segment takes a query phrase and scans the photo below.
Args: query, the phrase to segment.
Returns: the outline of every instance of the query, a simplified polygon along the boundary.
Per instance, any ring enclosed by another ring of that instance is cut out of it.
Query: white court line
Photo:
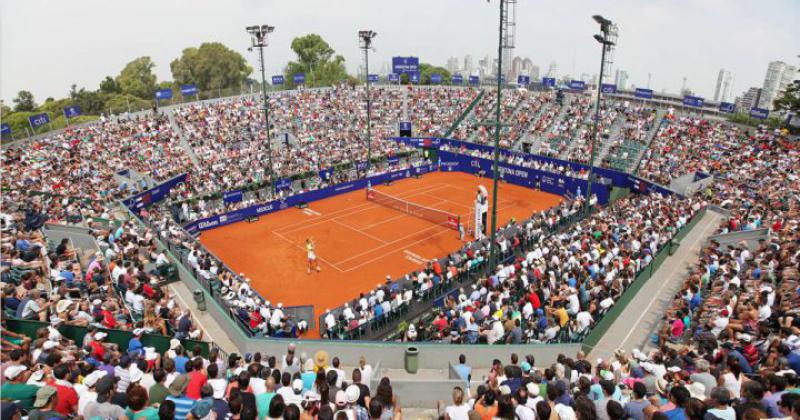
[[[283,226],[275,231],[279,231],[284,234],[310,227],[338,218],[341,213],[356,214],[376,208],[382,207],[380,205],[369,202],[356,206],[350,207],[329,213],[327,213],[327,217],[312,223],[304,222],[300,222]],[[403,198],[407,198],[427,192],[434,191],[447,186],[446,184],[437,184],[429,188],[427,187],[423,189],[415,191],[411,194],[407,196],[397,196]],[[300,227],[293,228],[298,225]],[[285,228],[292,228],[287,230]],[[354,211],[358,209],[362,210]]]
[[[297,244],[288,238],[277,232],[273,231],[272,233],[288,242],[292,245],[300,249],[305,251],[305,247]],[[329,265],[338,271],[342,273],[346,272],[344,271],[339,268],[334,264],[318,256],[317,255],[317,260],[321,261]]]
[[[379,222],[374,223],[360,228],[361,229],[369,229],[371,228],[388,222],[394,220],[407,216],[407,214],[401,214],[399,215],[391,218],[385,219]]]
[[[619,348],[625,348],[623,347],[634,331],[636,331],[638,326],[644,317],[648,314],[651,307],[657,298],[661,297],[664,289],[671,282],[663,282],[657,293],[655,293],[646,307],[642,312],[630,329],[628,333],[621,342]],[[698,241],[705,240],[708,229],[717,227],[719,223],[709,223],[703,230],[698,240],[695,240],[690,247],[692,247],[696,245]],[[664,278],[670,278],[678,268],[686,269],[685,264],[676,264]]]
[[[430,240],[430,239],[448,231],[455,232],[455,231],[445,227],[438,225],[433,226],[436,227],[440,227],[445,230],[429,235],[424,238],[406,245],[400,248],[395,249],[372,259],[345,270],[345,272],[349,272],[365,265],[370,264],[377,260],[381,259],[391,254],[402,250],[421,242]]]
[[[375,236],[362,231],[361,230],[341,222],[338,220],[334,219],[330,221],[349,229],[354,231],[360,234],[385,244],[386,244],[386,241]]]
[[[355,255],[353,255],[346,259],[341,261],[338,261],[337,264],[341,264],[347,261],[349,261],[355,258],[383,248],[388,245],[391,245],[408,238],[412,237],[418,233],[427,231],[434,227],[441,227],[437,224],[433,224],[433,226],[424,229],[389,242],[384,241],[384,245],[379,246]],[[415,219],[419,219],[419,218],[409,214],[404,213],[398,217],[409,217]],[[437,202],[432,205],[442,204],[441,202]]]
[[[397,239],[393,241],[367,251],[357,254],[353,255],[346,259],[336,263],[341,264],[351,260],[374,251],[396,243],[414,236],[420,233],[422,233],[437,227],[442,227],[444,226],[436,225],[435,224],[429,227],[415,232],[411,234]],[[413,216],[408,215],[412,218]]]

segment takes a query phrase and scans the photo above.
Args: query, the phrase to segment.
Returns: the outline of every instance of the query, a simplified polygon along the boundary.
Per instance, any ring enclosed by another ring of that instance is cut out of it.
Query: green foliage
[[[179,86],[185,84],[195,84],[200,91],[232,88],[241,86],[253,70],[246,62],[243,56],[220,43],[202,43],[198,49],[193,47],[184,49],[181,57],[172,61],[170,66],[175,83]]]
[[[156,86],[156,77],[152,71],[155,66],[150,57],[144,56],[136,59],[128,63],[117,77],[116,81],[122,93],[131,94],[143,98],[153,98]]]
[[[70,91],[70,100],[72,104],[78,105],[81,109],[81,113],[87,115],[97,115],[103,112],[107,94],[102,93],[100,90],[96,91],[90,91],[83,88],[78,90],[74,84],[73,84]]]
[[[776,99],[773,104],[776,111],[787,111],[796,113],[800,112],[800,80],[794,80],[787,88],[782,97]]]
[[[772,129],[780,127],[782,123],[781,119],[776,117],[771,117],[765,120],[758,119],[750,117],[748,114],[741,113],[737,113],[729,116],[728,121],[739,124],[746,125],[754,127],[761,125],[765,125]]]
[[[334,56],[335,52],[323,38],[316,34],[310,34],[295,38],[290,46],[297,56],[297,61],[290,61],[284,71],[287,87],[294,87],[293,75],[304,72],[306,80],[305,85],[309,87],[328,86],[348,81],[348,75],[344,64],[345,60],[341,55]]]
[[[11,108],[4,103],[5,102],[0,101],[0,116],[5,116],[13,112]]]
[[[14,111],[19,112],[28,112],[32,111],[36,108],[36,104],[33,95],[30,91],[23,90],[19,91],[17,97],[13,101],[15,105]]]
[[[451,78],[451,73],[446,69],[442,67],[434,66],[427,63],[420,63],[419,67],[420,73],[420,83],[426,85],[431,84],[430,76],[433,74],[440,74],[442,78],[442,82],[439,84],[448,84]]]
[[[51,117],[55,115],[63,114],[63,110],[64,108],[73,104],[72,98],[63,98],[63,99],[48,101],[38,107],[37,111],[50,113]]]
[[[121,93],[121,90],[115,79],[110,76],[106,76],[106,78],[100,83],[99,88],[100,92],[107,94]]]
[[[152,107],[152,101],[140,98],[133,95],[125,94],[113,94],[106,99],[103,110],[104,112],[119,113],[127,112],[129,110],[132,112],[150,108]]]

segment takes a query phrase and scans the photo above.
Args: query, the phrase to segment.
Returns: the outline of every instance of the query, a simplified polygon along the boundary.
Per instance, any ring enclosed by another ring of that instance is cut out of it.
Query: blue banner
[[[319,171],[319,176],[322,180],[327,181],[331,179],[333,172],[333,168],[328,168]]]
[[[698,107],[702,107],[704,104],[704,99],[701,97],[694,96],[690,95],[685,95],[683,99],[683,105],[687,106]]]
[[[243,200],[243,191],[241,190],[231,190],[233,191],[228,191],[224,192],[223,197],[223,201],[226,203],[232,203],[239,202]]]
[[[451,83],[459,85],[463,83],[463,76],[459,74],[455,74],[451,76]]]
[[[311,202],[366,188],[367,184],[376,185],[391,181],[408,178],[415,174],[425,174],[436,170],[435,165],[426,165],[411,169],[405,169],[386,173],[367,178],[335,185],[320,189],[290,196],[280,200],[259,204],[224,214],[194,221],[184,226],[187,231],[192,234],[202,231],[238,222],[251,217],[272,213],[298,204],[302,202]]]
[[[182,85],[180,89],[181,91],[182,96],[186,97],[195,96],[199,93],[199,91],[197,87],[193,84],[185,84],[187,85]]]
[[[721,102],[719,106],[719,110],[720,112],[731,113],[735,112],[735,104],[731,103],[723,102]]]
[[[436,84],[437,84],[441,83],[442,79],[442,76],[439,74],[432,74],[431,73],[430,78],[431,83]]]
[[[50,122],[49,115],[46,113],[40,113],[42,114],[38,114],[28,117],[30,125],[34,128],[37,128],[44,125],[49,123]]]
[[[285,79],[283,75],[275,75],[273,76],[272,77],[272,85],[282,85],[285,83]]]
[[[122,202],[135,213],[140,209],[151,205],[160,201],[169,195],[170,191],[176,186],[187,181],[189,175],[184,173],[162,183],[150,189],[123,200]]]
[[[411,131],[412,129],[412,123],[410,122],[406,122],[402,121],[400,122],[399,123],[399,130],[402,131]]]
[[[390,166],[394,166],[398,165],[400,161],[399,157],[394,156],[390,156],[387,160],[387,164]]]
[[[359,171],[363,171],[367,170],[368,166],[368,162],[366,161],[359,161],[357,162],[356,163],[356,170]]]
[[[387,80],[390,82],[399,82],[400,79],[399,74],[395,73],[391,73],[387,75]]]
[[[293,74],[293,80],[294,84],[304,84],[305,82],[305,77],[304,73]]]
[[[65,108],[63,110],[64,115],[67,119],[76,117],[80,115],[81,115],[81,111],[80,106],[76,105],[72,105]]]
[[[157,91],[156,90],[155,97],[157,100],[163,100],[170,99],[174,96],[173,95],[172,89],[161,89]]]
[[[517,84],[526,86],[530,84],[530,76],[524,75],[519,75],[517,80]]]
[[[406,74],[419,73],[419,57],[398,57],[392,57],[392,72],[399,74]]]
[[[634,93],[635,97],[645,99],[652,99],[653,97],[653,90],[649,89],[641,88],[636,88]]]
[[[0,126],[0,135],[4,135],[11,134],[11,128],[9,124],[7,123],[2,123]]]
[[[602,84],[601,87],[601,92],[604,93],[610,93],[612,94],[617,92],[617,86],[614,84]]]
[[[276,180],[275,181],[275,187],[276,191],[278,191],[287,190],[291,188],[292,184],[292,180],[287,178],[280,178]]]
[[[576,80],[571,80],[568,85],[569,88],[575,90],[584,90],[586,89],[586,85],[584,81]]]
[[[499,178],[509,183],[529,188],[535,188],[547,192],[563,196],[568,194],[575,195],[579,192],[586,194],[588,187],[588,182],[582,179],[569,177],[559,174],[504,163],[500,163],[498,167],[499,173]],[[493,160],[459,154],[439,150],[440,171],[458,171],[470,173],[484,172],[486,177],[493,177]],[[608,203],[610,192],[610,186],[593,183],[592,193],[597,196],[599,204],[604,205]]]
[[[543,76],[542,81],[543,86],[548,87],[554,87],[556,83],[556,78],[544,77]]]
[[[480,81],[480,80],[479,76],[474,75],[470,75],[469,78],[469,84],[475,86],[475,85],[479,85]]]
[[[417,73],[409,73],[409,79],[411,83],[417,83],[417,85],[420,81],[420,76],[419,72],[415,72]]]
[[[379,82],[379,75],[375,74],[371,74],[367,76],[367,80],[372,83],[375,82]]]
[[[751,108],[750,113],[749,112],[750,117],[758,119],[767,119],[769,115],[769,110],[760,108]]]

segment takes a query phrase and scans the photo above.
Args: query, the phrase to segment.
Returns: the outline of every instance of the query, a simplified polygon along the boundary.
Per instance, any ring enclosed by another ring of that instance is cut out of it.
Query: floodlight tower
[[[594,39],[601,44],[602,53],[601,54],[601,63],[598,83],[597,88],[597,95],[595,107],[595,114],[593,128],[593,133],[591,137],[588,182],[586,200],[584,210],[587,217],[590,211],[590,205],[593,177],[593,171],[596,148],[596,141],[599,134],[598,126],[599,124],[599,113],[602,88],[601,90],[606,61],[606,54],[609,48],[614,45],[610,38],[611,29],[613,22],[599,15],[594,15],[593,18],[600,26],[602,34],[595,34]]]
[[[371,99],[369,73],[369,60],[368,62],[369,51],[372,47],[372,39],[377,36],[377,32],[370,30],[361,30],[358,32],[359,42],[359,47],[364,51],[365,67],[366,95],[367,127],[367,163],[365,173],[365,177],[368,176],[371,163]]]
[[[517,0],[505,0],[506,5],[501,16],[503,29],[501,33],[503,50],[502,59],[501,63],[498,63],[498,74],[503,74],[506,78],[507,82],[510,82],[510,67],[514,57],[514,53],[516,33],[516,10]]]
[[[267,36],[275,30],[274,26],[264,25],[246,26],[247,31],[251,36],[251,40],[252,44],[250,49],[256,48],[259,52],[259,58],[262,83],[263,107],[265,122],[267,141],[268,165],[268,171],[270,186],[273,192],[276,191],[273,178],[273,171],[271,147],[271,141],[269,117],[269,109],[266,84],[264,58],[264,48],[268,46]]]

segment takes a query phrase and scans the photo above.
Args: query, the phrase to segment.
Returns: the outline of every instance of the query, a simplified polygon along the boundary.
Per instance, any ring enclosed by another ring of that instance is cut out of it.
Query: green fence
[[[651,279],[653,275],[670,254],[670,246],[678,246],[680,241],[687,235],[702,218],[706,210],[704,209],[695,215],[689,223],[674,237],[672,241],[662,248],[655,256],[649,265],[638,275],[634,281],[623,294],[622,296],[584,338],[582,345],[583,350],[588,352],[596,345],[619,316],[623,313],[630,302],[637,294],[647,281]]]
[[[457,118],[451,126],[446,132],[443,137],[445,138],[449,138],[451,134],[473,109],[482,98],[486,92],[482,89],[477,96],[461,115]]]
[[[15,319],[7,319],[6,324],[9,330],[35,339],[38,330],[42,328],[47,328],[49,324],[45,322]],[[153,334],[143,334],[141,338],[142,344],[146,347],[154,347],[158,353],[162,354],[169,349],[169,344],[172,337]],[[127,331],[112,329],[100,329],[108,334],[105,342],[118,344],[123,351],[128,348],[128,344],[133,336],[132,331]],[[58,327],[59,332],[66,338],[70,339],[79,344],[82,343],[87,330],[86,327],[67,325],[62,325]],[[182,345],[185,349],[192,350],[199,346],[204,357],[208,357],[210,347],[208,342],[194,340],[188,339],[180,340]]]

